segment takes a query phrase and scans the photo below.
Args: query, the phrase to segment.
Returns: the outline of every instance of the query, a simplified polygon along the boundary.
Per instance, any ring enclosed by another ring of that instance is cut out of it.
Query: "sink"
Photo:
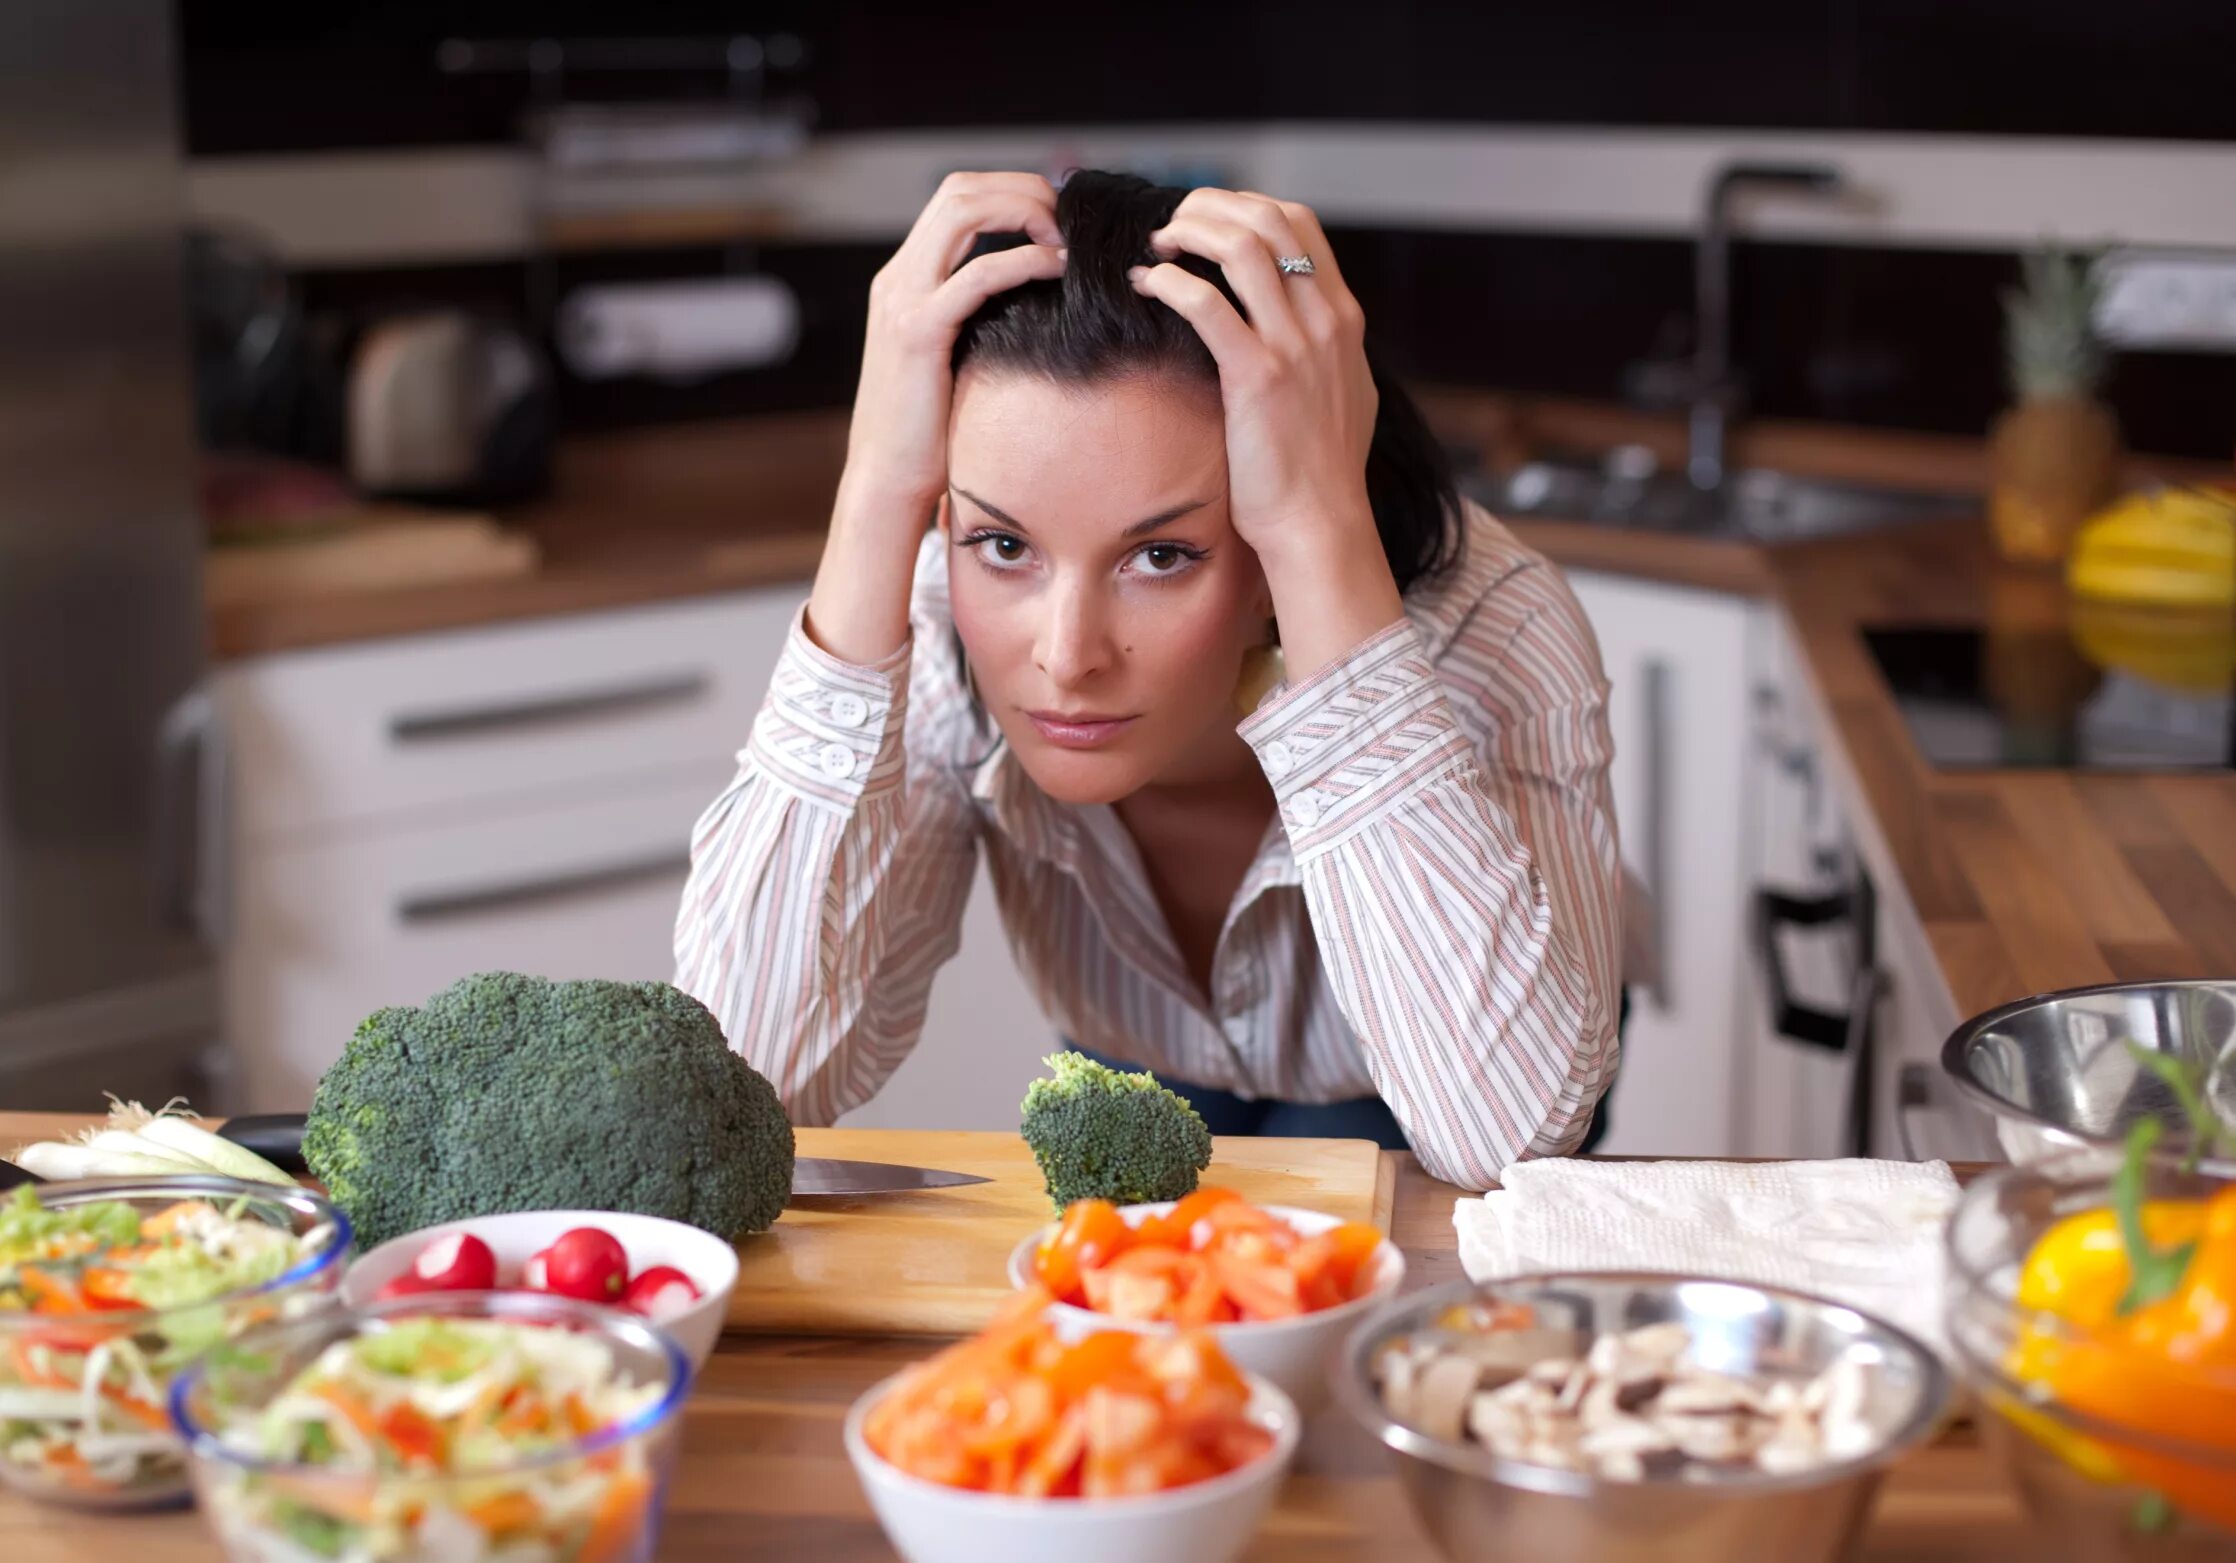
[[[1758,542],[1784,542],[1826,537],[1976,509],[1978,497],[1816,480],[1764,469],[1734,471],[1718,491],[1697,491],[1680,471],[1660,470],[1649,452],[1628,446],[1598,463],[1535,460],[1503,475],[1478,473],[1461,484],[1469,495],[1502,517],[1536,516],[1629,529]]]

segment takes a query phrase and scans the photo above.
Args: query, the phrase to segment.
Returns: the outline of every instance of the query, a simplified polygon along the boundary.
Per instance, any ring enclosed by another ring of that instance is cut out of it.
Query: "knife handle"
[[[309,1171],[301,1150],[307,1116],[299,1112],[242,1116],[228,1119],[218,1132],[221,1136],[263,1157],[285,1172],[300,1176]]]

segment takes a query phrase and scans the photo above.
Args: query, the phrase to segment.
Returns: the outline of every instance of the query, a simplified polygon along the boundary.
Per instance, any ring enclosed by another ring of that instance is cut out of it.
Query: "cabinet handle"
[[[490,914],[573,897],[593,894],[689,873],[689,852],[670,852],[641,859],[538,878],[456,891],[439,891],[407,896],[396,905],[396,918],[404,924],[424,924]]]
[[[1913,1162],[1922,1160],[1912,1133],[1912,1112],[1931,1105],[1931,1075],[1927,1067],[1917,1063],[1906,1063],[1898,1071],[1896,1083],[1895,1114],[1898,1143],[1903,1159]]]
[[[161,917],[174,928],[198,935],[212,950],[224,948],[231,908],[230,753],[220,713],[207,686],[198,686],[180,699],[164,716],[158,732],[156,771],[156,815],[152,841]]]
[[[496,732],[630,714],[650,708],[698,699],[705,694],[711,682],[706,674],[697,672],[652,678],[611,689],[526,699],[499,705],[445,709],[393,716],[389,723],[390,738],[401,744],[484,736]]]
[[[1784,926],[1813,927],[1849,918],[1854,912],[1854,895],[1849,889],[1804,898],[1762,886],[1755,893],[1752,922],[1754,940],[1769,992],[1772,1026],[1778,1036],[1835,1052],[1848,1050],[1855,1012],[1835,1012],[1795,1000],[1776,935]]]
[[[1652,927],[1654,977],[1646,992],[1658,1010],[1669,1011],[1671,976],[1666,934],[1671,910],[1668,894],[1669,808],[1669,745],[1674,697],[1675,669],[1668,659],[1649,656],[1640,667],[1644,714],[1646,802],[1642,850],[1647,888],[1655,910]]]
[[[1775,1033],[1795,1041],[1845,1055],[1851,1061],[1845,1114],[1850,1155],[1868,1156],[1874,1139],[1875,1015],[1888,981],[1876,963],[1876,894],[1871,878],[1858,866],[1849,887],[1816,896],[1796,896],[1761,886],[1755,893],[1752,923],[1757,956],[1765,975]],[[1804,1004],[1794,998],[1776,934],[1783,925],[1819,926],[1839,919],[1853,923],[1856,958],[1850,981],[1848,1009],[1840,1013]]]

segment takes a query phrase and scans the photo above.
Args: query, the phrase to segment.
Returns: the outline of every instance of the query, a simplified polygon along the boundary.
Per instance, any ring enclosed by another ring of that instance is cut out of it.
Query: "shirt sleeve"
[[[1573,1149],[1615,1067],[1621,876],[1607,772],[1612,753],[1597,646],[1573,596],[1548,566],[1539,581],[1502,589],[1474,608],[1436,663],[1413,621],[1401,621],[1261,707],[1240,728],[1272,783],[1303,883],[1317,942],[1339,1006],[1359,1038],[1369,1072],[1431,1174],[1473,1189],[1489,1186],[1508,1162]]]
[[[796,617],[732,782],[697,821],[675,935],[676,983],[715,1012],[733,1049],[773,1082],[796,1125],[826,1124],[870,1098],[912,1049],[921,1031],[932,978],[959,946],[962,913],[977,862],[976,815],[961,777],[911,752],[910,647],[871,667],[845,663],[817,647],[804,631],[804,610]]]

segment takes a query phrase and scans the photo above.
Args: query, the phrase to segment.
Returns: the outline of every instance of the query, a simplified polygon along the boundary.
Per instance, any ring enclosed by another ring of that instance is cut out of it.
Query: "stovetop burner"
[[[2082,657],[2062,629],[1992,637],[1972,627],[1894,626],[1865,630],[1864,636],[1912,736],[1928,763],[1947,770],[2034,768],[2177,771],[2236,767],[2236,693],[2184,691],[2117,669],[2100,669]]]

